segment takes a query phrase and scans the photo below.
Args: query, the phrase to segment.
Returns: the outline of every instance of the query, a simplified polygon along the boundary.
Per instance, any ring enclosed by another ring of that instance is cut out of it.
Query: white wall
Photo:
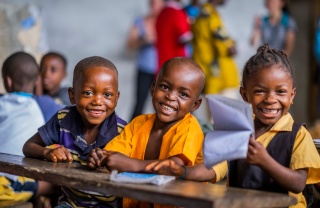
[[[78,61],[86,57],[96,55],[105,57],[113,61],[118,68],[120,80],[120,88],[121,94],[117,109],[117,113],[125,119],[129,119],[133,107],[134,99],[134,79],[135,73],[134,56],[126,51],[124,45],[128,31],[135,17],[146,12],[147,8],[147,0],[96,0],[94,1],[87,0],[1,0],[1,3],[11,3],[23,4],[30,2],[38,5],[41,9],[45,26],[48,44],[51,50],[59,51],[66,55],[68,62],[68,76],[63,85],[71,85],[73,67]],[[228,0],[224,6],[219,8],[225,24],[228,29],[231,36],[236,40],[238,48],[238,53],[236,60],[240,69],[243,67],[244,63],[255,51],[248,44],[253,22],[254,15],[263,13],[264,9],[263,0]],[[150,102],[146,112],[153,111]]]

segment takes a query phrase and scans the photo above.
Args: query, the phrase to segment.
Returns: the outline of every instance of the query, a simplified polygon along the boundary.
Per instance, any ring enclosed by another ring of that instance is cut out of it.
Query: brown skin
[[[153,127],[151,131],[145,152],[145,160],[140,160],[128,157],[119,153],[98,149],[98,148],[91,151],[88,158],[88,166],[94,169],[98,167],[105,166],[110,170],[117,169],[115,170],[121,171],[144,172],[147,165],[158,160],[162,143],[162,137],[171,127],[182,119],[187,113],[192,112],[199,108],[202,101],[200,94],[203,88],[205,78],[201,69],[197,70],[188,62],[175,59],[164,69],[160,72],[155,83],[153,83],[151,90],[153,106],[156,112],[156,119]],[[182,155],[177,155],[170,158],[170,160],[182,165],[186,165],[189,161]]]
[[[69,88],[69,95],[71,103],[76,105],[76,107],[82,118],[82,123],[84,138],[89,146],[91,144],[95,141],[99,131],[100,124],[114,112],[119,97],[118,84],[118,77],[116,72],[105,67],[91,67],[93,68],[86,69],[78,76],[73,88]],[[37,158],[55,162],[67,161],[72,162],[72,156],[65,147],[61,146],[55,149],[47,149],[38,132],[37,133],[26,142],[23,148],[24,155],[27,157]]]
[[[249,147],[247,156],[247,160],[250,164],[257,165],[267,172],[270,176],[287,190],[294,193],[300,193],[305,186],[307,177],[308,170],[304,169],[292,170],[281,165],[272,158],[262,144],[256,141],[257,138],[268,131],[281,117],[288,113],[292,101],[296,93],[296,88],[293,87],[293,83],[291,75],[284,69],[273,66],[271,68],[263,69],[257,72],[250,79],[246,81],[245,86],[240,88],[240,93],[244,101],[251,103],[255,117],[254,124],[255,122],[255,139],[251,138],[249,142]]]
[[[55,56],[49,56],[44,58],[41,62],[40,70],[41,74],[41,79],[43,87],[44,94],[47,94],[51,96],[55,96],[58,92],[59,91],[61,82],[65,79],[66,75],[66,69],[64,64],[60,58]]]
[[[249,164],[257,165],[267,172],[270,176],[287,190],[294,193],[299,193],[304,189],[306,182],[308,170],[304,169],[292,170],[280,164],[271,157],[261,143],[256,141],[257,138],[268,131],[279,119],[289,111],[290,105],[296,93],[296,90],[293,86],[292,78],[288,72],[273,66],[271,69],[263,69],[259,71],[250,78],[240,90],[241,95],[244,100],[252,104],[254,114],[256,115],[255,120],[255,138],[250,138],[248,152],[246,160]],[[156,162],[149,164],[146,168],[146,170],[172,175],[179,176],[183,175],[184,171],[182,167],[172,161],[164,160],[165,161]],[[215,174],[213,170],[208,170],[202,165],[195,165],[197,166],[187,167],[186,179],[200,181],[211,180],[215,181]]]

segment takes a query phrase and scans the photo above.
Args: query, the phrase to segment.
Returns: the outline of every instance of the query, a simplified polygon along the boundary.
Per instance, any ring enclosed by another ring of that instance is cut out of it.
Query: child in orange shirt
[[[152,85],[151,89],[152,97],[152,102],[155,110],[154,114],[141,115],[132,120],[124,129],[122,133],[105,146],[104,150],[98,149],[92,150],[88,158],[88,163],[89,167],[94,168],[105,166],[110,170],[141,172],[145,171],[145,166],[156,160],[169,159],[181,165],[192,165],[202,162],[202,145],[204,136],[200,126],[196,118],[190,113],[198,109],[202,101],[200,94],[202,92],[205,82],[205,77],[203,71],[197,63],[188,58],[176,57],[165,62],[156,80]],[[124,200],[123,207],[128,207],[137,206],[135,201],[128,200]]]

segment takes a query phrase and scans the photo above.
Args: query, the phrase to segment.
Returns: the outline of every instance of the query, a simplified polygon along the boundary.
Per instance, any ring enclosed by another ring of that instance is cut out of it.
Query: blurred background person
[[[150,91],[150,87],[155,77],[155,74],[158,67],[158,60],[156,46],[155,48],[156,36],[155,25],[157,16],[162,9],[164,5],[163,0],[149,0],[149,13],[145,16],[138,17],[135,21],[129,33],[127,43],[127,47],[132,50],[136,50],[138,51],[136,63],[137,72],[136,79],[135,105],[131,119],[143,113],[143,110],[148,96]]]
[[[295,20],[289,15],[288,8],[288,4],[287,0],[265,0],[265,6],[268,11],[268,15],[263,17],[256,17],[255,21],[253,33],[251,40],[251,45],[256,46],[254,45],[268,43],[271,48],[275,48],[279,50],[283,50],[289,57],[293,50],[297,28]]]
[[[158,66],[157,73],[158,73],[163,63],[168,60],[174,57],[180,56],[181,57],[187,57],[187,51],[186,44],[192,40],[192,34],[188,20],[188,18],[183,6],[182,2],[179,0],[167,0],[164,8],[160,13],[158,17],[156,22],[157,44],[156,43],[158,54]]]
[[[193,41],[193,59],[200,64],[206,75],[206,85],[204,93],[207,94],[221,94],[233,98],[237,98],[238,96],[239,80],[237,67],[233,58],[236,54],[235,41],[229,37],[224,26],[216,7],[224,4],[225,0],[210,0],[202,6],[199,15],[192,26],[192,31],[194,36]]]

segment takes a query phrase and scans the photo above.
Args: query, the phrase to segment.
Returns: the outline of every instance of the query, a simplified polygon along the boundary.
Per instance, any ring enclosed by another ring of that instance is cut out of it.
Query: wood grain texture
[[[145,184],[140,184],[118,183],[109,181],[109,174],[102,170],[98,170],[94,171],[90,170],[85,166],[75,163],[54,163],[35,159],[25,158],[24,157],[0,153],[0,172],[4,172],[17,175],[33,178],[37,180],[42,180],[56,184],[80,189],[84,189],[92,191],[124,197],[128,197],[149,202],[189,207],[212,207],[225,208],[242,207],[287,207],[296,203],[296,199],[287,195],[257,191],[253,190],[241,189],[227,187],[220,185],[206,184],[190,181],[183,181],[179,180],[160,186]]]

